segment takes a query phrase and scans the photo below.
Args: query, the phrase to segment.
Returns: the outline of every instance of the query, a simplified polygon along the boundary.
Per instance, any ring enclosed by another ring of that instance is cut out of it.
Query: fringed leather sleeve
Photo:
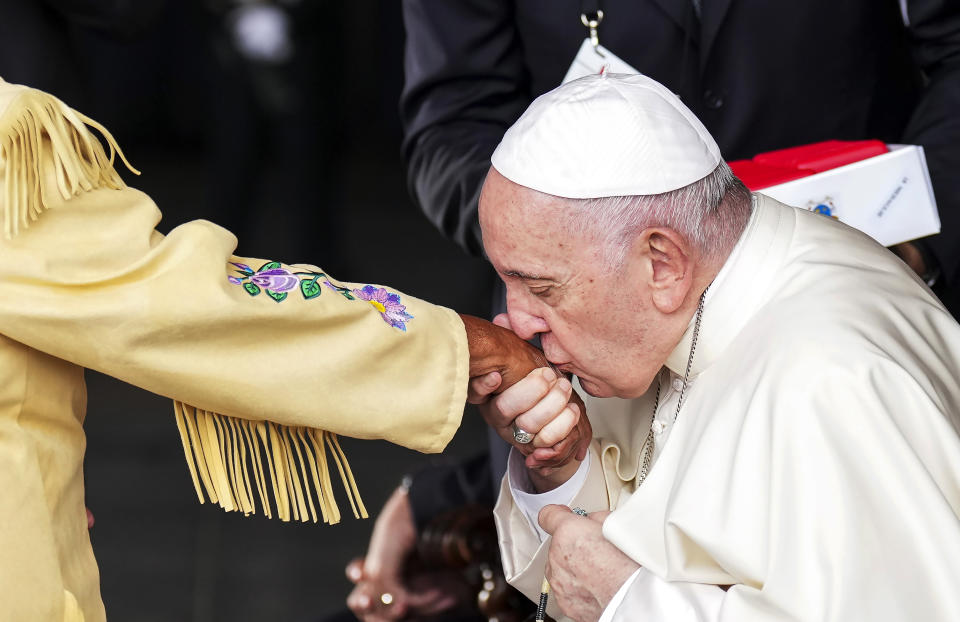
[[[105,129],[45,93],[0,82],[0,209],[5,235],[0,241],[0,333],[31,347],[82,366],[95,369],[174,400],[176,421],[196,491],[226,509],[252,513],[258,498],[262,513],[288,520],[337,522],[340,517],[331,482],[331,468],[339,473],[354,515],[367,516],[337,435],[384,439],[421,451],[441,451],[459,425],[466,396],[468,356],[463,325],[455,313],[379,285],[341,282],[314,266],[235,257],[236,239],[227,231],[203,220],[181,225],[165,237],[154,229],[161,215],[148,196],[126,186],[113,166],[116,143]],[[110,155],[86,126],[96,127],[106,138]]]

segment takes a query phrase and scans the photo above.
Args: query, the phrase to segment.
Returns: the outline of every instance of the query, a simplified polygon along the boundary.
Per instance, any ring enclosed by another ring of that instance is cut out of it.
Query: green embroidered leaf
[[[265,264],[260,268],[259,272],[275,269],[283,267],[280,262],[273,261]]]
[[[261,291],[260,287],[255,284],[250,282],[243,283],[243,288],[252,296],[258,295]]]
[[[282,301],[286,298],[288,294],[286,292],[280,293],[269,290],[266,290],[267,295],[274,299],[278,303]]]
[[[316,279],[311,280],[301,280],[300,285],[300,289],[304,298],[309,300],[320,295],[322,290]]]
[[[355,297],[345,288],[344,288],[340,290],[340,292],[346,299],[351,300],[355,300]]]

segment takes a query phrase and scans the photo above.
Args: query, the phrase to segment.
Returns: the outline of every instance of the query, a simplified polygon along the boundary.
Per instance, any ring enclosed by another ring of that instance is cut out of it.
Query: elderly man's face
[[[513,330],[525,340],[539,334],[547,359],[563,370],[578,376],[585,391],[596,396],[635,397],[644,393],[671,349],[652,329],[656,324],[657,312],[649,299],[647,285],[649,268],[644,262],[627,259],[622,266],[609,270],[597,244],[589,240],[572,239],[560,224],[564,200],[537,193],[513,183],[491,168],[480,201],[480,220],[486,253],[506,285],[508,313]]]

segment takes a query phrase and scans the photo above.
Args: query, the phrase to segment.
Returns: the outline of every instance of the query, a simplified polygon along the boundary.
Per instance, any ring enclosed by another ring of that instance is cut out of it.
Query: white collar
[[[793,209],[760,194],[754,194],[752,213],[740,238],[711,285],[706,296],[696,352],[690,374],[691,379],[711,364],[742,329],[766,295],[769,288],[775,281],[775,277],[792,236],[794,225]],[[693,332],[693,318],[685,333],[666,360],[665,366],[678,375],[685,373]]]

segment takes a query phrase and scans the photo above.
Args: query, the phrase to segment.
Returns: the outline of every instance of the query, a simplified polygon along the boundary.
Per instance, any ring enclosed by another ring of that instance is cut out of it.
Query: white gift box
[[[888,145],[889,152],[821,172],[757,190],[783,203],[813,210],[836,217],[841,221],[866,233],[885,246],[891,245],[938,233],[940,229],[940,221],[922,147],[914,145]]]

